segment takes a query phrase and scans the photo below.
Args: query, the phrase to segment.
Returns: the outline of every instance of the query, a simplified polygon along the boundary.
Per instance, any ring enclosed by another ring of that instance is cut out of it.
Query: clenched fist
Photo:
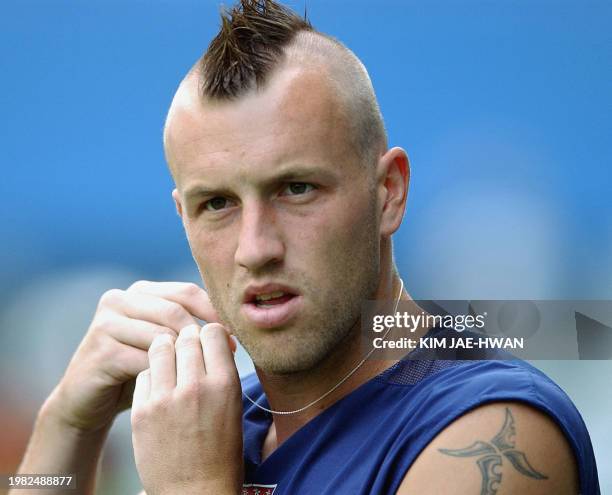
[[[243,477],[242,440],[242,409],[240,381],[233,357],[235,345],[221,325],[214,323],[203,326],[202,331],[196,324],[182,329],[176,340],[169,334],[157,335],[148,352],[150,368],[138,374],[134,393],[131,417],[136,465],[147,495],[197,494],[202,495],[210,494],[235,495],[241,491]]]

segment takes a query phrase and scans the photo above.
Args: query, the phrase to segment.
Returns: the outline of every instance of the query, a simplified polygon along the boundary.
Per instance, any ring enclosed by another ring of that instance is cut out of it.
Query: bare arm
[[[38,414],[33,432],[23,459],[17,473],[30,474],[40,473],[62,475],[71,475],[75,477],[79,493],[88,494],[94,493],[97,467],[100,456],[109,428],[104,428],[98,431],[86,433],[65,423],[56,409],[57,404],[55,391],[47,400]],[[47,488],[43,490],[35,489],[10,490],[9,495],[26,495],[40,493],[51,495],[58,493],[66,493],[66,490],[58,487],[57,491]]]
[[[18,470],[19,474],[75,475],[79,494],[92,495],[95,491],[97,467],[105,440],[116,416],[131,405],[136,375],[148,367],[147,351],[155,336],[164,333],[176,336],[183,327],[195,323],[194,316],[209,321],[216,321],[217,317],[205,291],[193,284],[174,282],[158,283],[141,281],[134,284],[127,290],[110,290],[102,297],[92,322],[60,382],[39,412],[27,450]],[[66,493],[66,489],[12,490],[11,495]]]
[[[520,493],[526,495],[543,495],[553,493],[559,495],[578,495],[578,477],[576,463],[571,449],[565,437],[553,420],[545,414],[523,403],[507,402],[489,404],[478,408],[459,418],[439,434],[421,453],[404,478],[396,495],[470,494],[497,495]]]

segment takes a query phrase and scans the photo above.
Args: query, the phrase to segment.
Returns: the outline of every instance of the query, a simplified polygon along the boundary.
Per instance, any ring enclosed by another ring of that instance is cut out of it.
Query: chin
[[[251,357],[255,366],[259,369],[267,373],[279,375],[288,375],[296,373],[305,372],[315,368],[322,362],[329,353],[328,348],[314,345],[312,342],[305,342],[301,343],[291,339],[291,341],[276,342],[270,341],[266,343],[268,345],[258,345],[253,349],[245,348]]]
[[[353,326],[354,315],[340,311],[311,311],[311,317],[301,319],[285,326],[264,330],[253,327],[242,319],[235,329],[235,334],[251,358],[256,368],[270,374],[285,375],[309,371],[321,365],[324,360],[340,346],[344,345],[344,341]]]
[[[266,373],[277,375],[289,375],[310,370],[316,366],[316,362],[299,359],[292,360],[288,359],[279,359],[277,354],[267,359],[263,359],[253,360],[256,367]]]

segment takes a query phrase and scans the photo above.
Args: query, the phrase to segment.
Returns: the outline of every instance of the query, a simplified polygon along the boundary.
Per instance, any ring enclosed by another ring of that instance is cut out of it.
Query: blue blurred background
[[[317,28],[334,36],[352,48],[369,69],[384,114],[391,144],[405,147],[412,160],[412,180],[405,222],[395,239],[395,255],[408,290],[415,298],[464,299],[612,299],[612,29],[612,3],[608,1],[527,0],[307,1],[308,16]],[[169,194],[173,186],[163,158],[161,134],[165,114],[179,81],[208,45],[219,24],[217,1],[153,0],[143,1],[3,0],[0,21],[1,190],[0,257],[0,374],[1,410],[0,472],[12,472],[20,460],[36,410],[55,384],[87,328],[100,295],[111,287],[126,287],[136,279],[200,281]],[[603,493],[612,493],[612,397],[612,361],[539,362],[534,363],[553,377],[573,398],[589,426],[598,461]],[[135,493],[139,487],[131,451],[129,421],[124,413],[113,428],[103,462],[100,493]],[[294,0],[288,4],[303,13],[306,2]],[[250,368],[242,354],[241,370]]]

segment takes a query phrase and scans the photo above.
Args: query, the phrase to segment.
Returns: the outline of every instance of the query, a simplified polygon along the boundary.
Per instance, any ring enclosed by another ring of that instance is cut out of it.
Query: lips
[[[262,307],[272,306],[285,303],[296,295],[285,293],[281,291],[278,291],[274,293],[258,296],[256,296],[254,302],[257,306]]]
[[[271,283],[259,286],[250,286],[245,292],[241,309],[242,315],[252,324],[257,327],[268,329],[281,326],[286,324],[296,317],[303,304],[303,298],[296,289],[284,285]]]
[[[286,285],[275,283],[268,283],[266,284],[249,286],[245,291],[243,299],[243,303],[252,303],[256,304],[261,303],[266,303],[289,296],[296,296],[300,293],[295,289]]]

